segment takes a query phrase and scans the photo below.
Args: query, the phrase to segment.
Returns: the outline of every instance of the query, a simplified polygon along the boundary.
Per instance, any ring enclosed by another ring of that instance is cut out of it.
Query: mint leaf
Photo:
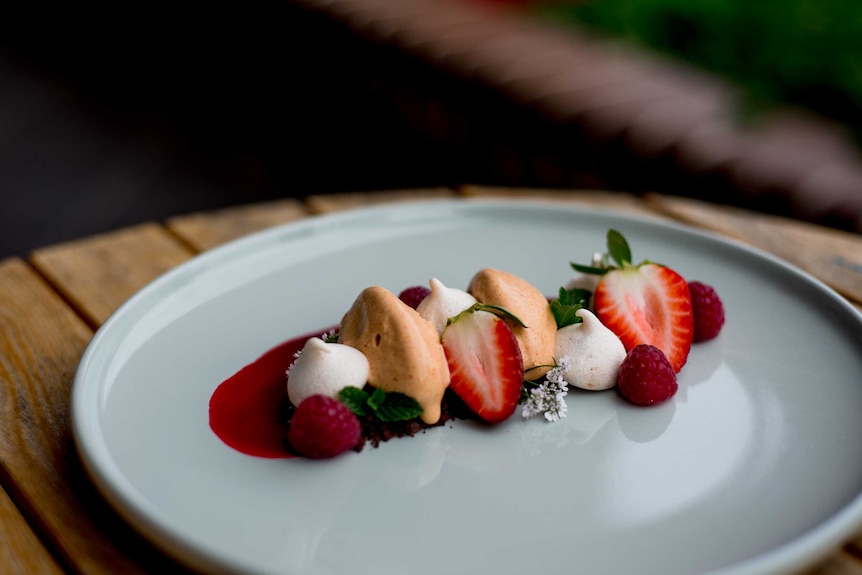
[[[558,298],[548,303],[554,316],[558,329],[570,325],[582,323],[583,319],[577,316],[577,311],[588,306],[589,300],[592,294],[589,290],[579,288],[568,290],[564,287],[560,287]]]
[[[560,287],[560,300],[570,306],[579,306],[585,308],[589,307],[589,303],[593,294],[590,290],[583,288],[576,288],[568,289]]]
[[[495,314],[502,319],[511,319],[517,326],[524,328],[528,327],[515,315],[502,307],[490,304],[477,303],[472,306],[472,309],[479,311],[484,311]]]
[[[421,414],[423,410],[416,400],[405,394],[394,392],[385,393],[385,398],[380,404],[375,412],[376,416],[383,422],[391,422],[409,420],[417,417]]]
[[[367,400],[366,404],[372,411],[376,413],[379,408],[383,403],[386,399],[387,394],[384,390],[380,388],[376,388]]]
[[[424,411],[416,400],[405,394],[397,392],[387,392],[379,388],[375,389],[371,394],[359,388],[348,386],[339,391],[338,398],[343,403],[357,416],[373,415],[382,422],[392,422],[408,420],[418,417]]]
[[[612,258],[616,261],[618,265],[623,266],[631,263],[632,259],[630,248],[624,236],[618,231],[610,228],[607,233],[607,244],[608,252]]]
[[[368,404],[370,397],[368,393],[361,389],[352,386],[348,386],[340,390],[338,394],[338,399],[348,407],[352,412],[358,416],[364,416],[369,413]]]
[[[610,271],[606,268],[602,268],[584,265],[570,262],[570,266],[576,271],[586,274],[595,275],[603,275]]]

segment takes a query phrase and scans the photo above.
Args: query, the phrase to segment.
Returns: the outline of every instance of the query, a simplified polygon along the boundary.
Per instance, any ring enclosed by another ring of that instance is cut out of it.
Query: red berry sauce
[[[294,354],[303,348],[308,338],[320,336],[324,331],[295,338],[276,346],[220,384],[211,396],[209,404],[209,424],[214,433],[227,445],[245,454],[267,458],[284,458],[295,457],[285,448],[284,437],[285,431],[283,412],[286,402],[286,370],[294,360]]]

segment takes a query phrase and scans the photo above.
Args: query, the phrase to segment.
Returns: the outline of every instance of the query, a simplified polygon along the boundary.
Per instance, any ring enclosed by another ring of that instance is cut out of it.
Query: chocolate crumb
[[[355,447],[353,451],[361,452],[366,445],[376,448],[382,443],[395,438],[406,437],[411,437],[424,432],[428,429],[445,425],[457,419],[465,420],[470,419],[476,419],[475,415],[453,391],[447,389],[441,402],[441,415],[439,421],[433,424],[427,424],[418,418],[406,421],[390,422],[383,422],[371,415],[358,417],[362,431],[361,439]],[[286,438],[289,426],[296,408],[285,396],[284,402],[279,411],[279,421],[285,428],[284,438]],[[292,450],[285,440],[288,449]]]

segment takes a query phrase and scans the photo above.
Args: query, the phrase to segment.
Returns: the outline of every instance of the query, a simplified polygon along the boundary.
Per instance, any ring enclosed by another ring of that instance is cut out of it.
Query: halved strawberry
[[[450,319],[442,335],[442,341],[450,372],[450,387],[466,404],[473,411],[486,422],[493,423],[501,422],[513,414],[518,404],[524,377],[524,366],[518,343],[510,327],[493,313],[482,309],[481,303]]]
[[[665,266],[647,261],[635,265],[631,263],[631,254],[627,242],[619,232],[611,229],[608,233],[608,253],[619,266],[606,264],[601,268],[572,265],[576,270],[602,274],[593,296],[594,311],[603,324],[619,337],[627,351],[640,344],[652,345],[662,350],[670,362],[675,372],[679,372],[686,362],[692,343],[694,334],[692,304],[687,282],[675,271]]]
[[[627,351],[640,344],[653,345],[663,351],[677,373],[686,362],[693,339],[693,319],[691,301],[686,281],[676,272],[669,268],[649,263],[637,267],[631,266],[618,270],[610,271],[601,278],[594,294],[594,304],[596,315],[604,325],[619,337]]]

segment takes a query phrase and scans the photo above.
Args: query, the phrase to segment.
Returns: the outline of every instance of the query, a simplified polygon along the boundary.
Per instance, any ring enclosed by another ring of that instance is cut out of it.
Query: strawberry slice
[[[619,337],[627,351],[640,344],[652,345],[663,351],[677,374],[686,362],[693,339],[693,318],[691,301],[687,283],[678,273],[669,268],[653,264],[645,264],[637,267],[632,266],[619,270],[610,271],[600,279],[594,295],[594,304],[596,315],[604,325]]]
[[[610,264],[607,257],[597,266],[583,266],[572,264],[573,268],[581,272],[601,275],[593,296],[594,311],[602,323],[619,337],[627,351],[640,344],[652,345],[663,351],[677,374],[686,362],[693,340],[694,333],[691,297],[686,280],[672,269],[662,265],[647,261],[635,265],[631,263],[631,252],[625,238],[615,230],[608,230],[608,254],[617,265]]]
[[[510,327],[499,317],[486,309],[479,303],[450,319],[442,335],[442,341],[450,372],[450,387],[466,404],[473,411],[487,423],[501,422],[513,414],[518,404],[524,377],[524,367],[519,345]]]

